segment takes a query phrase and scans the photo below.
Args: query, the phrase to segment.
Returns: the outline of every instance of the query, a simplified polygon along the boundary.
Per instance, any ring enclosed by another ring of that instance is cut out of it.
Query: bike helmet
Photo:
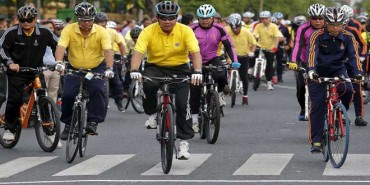
[[[243,17],[248,18],[253,18],[254,16],[254,14],[250,12],[245,12],[244,14],[243,12]]]
[[[219,14],[217,11],[214,17],[214,18],[221,19],[222,18],[220,14]]]
[[[117,28],[117,26],[116,22],[112,21],[108,21],[106,26],[109,28],[113,28],[113,29]]]
[[[94,6],[89,3],[85,2],[79,3],[81,4],[76,5],[75,10],[75,14],[78,19],[86,19],[86,20],[90,19],[94,19],[96,15],[96,10]]]
[[[131,39],[132,38],[135,39],[133,38],[138,38],[142,30],[141,28],[137,27],[133,28],[130,32]]]
[[[276,17],[272,16],[271,18],[271,22],[276,24],[278,20],[277,19]]]
[[[170,1],[165,1],[158,3],[155,7],[156,11],[159,15],[168,16],[177,16],[180,9],[180,8],[177,4]]]
[[[210,18],[215,16],[216,12],[216,11],[212,5],[208,4],[203,4],[205,5],[201,5],[197,10],[197,17],[200,18]]]
[[[309,7],[307,12],[310,17],[317,16],[323,16],[325,10],[325,6],[321,4],[315,3],[317,4],[314,4]]]
[[[27,19],[34,18],[36,17],[38,13],[35,7],[29,6],[27,5],[22,7],[17,11],[17,15],[18,19]]]
[[[59,19],[53,19],[53,22],[55,26],[55,28],[63,28],[64,27],[64,23],[63,20]]]
[[[240,20],[236,18],[232,18],[231,20],[230,18],[230,23],[229,24],[232,29],[234,29],[240,27],[241,27],[242,23],[241,20]]]
[[[107,22],[108,21],[108,17],[105,13],[101,12],[100,12],[98,13],[97,13],[95,17],[94,22],[105,22],[106,21]]]
[[[348,17],[353,17],[354,16],[354,12],[352,8],[351,7],[347,5],[343,5],[340,9],[345,12],[346,12]]]
[[[307,20],[305,16],[301,15],[297,16],[293,18],[293,23],[299,26],[300,26],[307,22]]]
[[[365,16],[359,16],[355,19],[358,21],[363,24],[364,23],[366,23],[367,19],[367,17]]]
[[[273,14],[273,18],[274,17],[277,19],[282,19],[283,18],[283,14],[280,12],[276,12]]]
[[[268,11],[261,11],[259,14],[259,18],[270,18],[271,17],[271,13]]]
[[[348,18],[347,14],[343,9],[334,7],[329,7],[325,9],[324,17],[325,21],[329,23],[340,23],[345,24]]]

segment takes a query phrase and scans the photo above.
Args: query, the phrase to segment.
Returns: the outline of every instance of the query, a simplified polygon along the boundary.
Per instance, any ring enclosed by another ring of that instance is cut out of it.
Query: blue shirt
[[[48,46],[46,49],[43,59],[43,64],[46,65],[56,65],[55,57],[54,56],[51,48]]]

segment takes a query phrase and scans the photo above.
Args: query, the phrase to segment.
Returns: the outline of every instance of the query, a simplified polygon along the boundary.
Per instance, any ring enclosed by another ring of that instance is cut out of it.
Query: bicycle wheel
[[[200,139],[204,139],[206,138],[206,134],[205,125],[206,119],[205,119],[206,117],[201,109],[199,115],[198,113],[198,117],[199,129]]]
[[[38,142],[41,148],[46,152],[50,152],[54,151],[58,144],[60,137],[60,124],[58,110],[55,103],[54,102],[50,97],[43,96],[42,95],[37,102],[38,104],[37,108],[40,118],[40,120],[36,120],[34,126],[37,139]]]
[[[261,79],[260,73],[262,65],[261,67],[261,63],[259,63],[257,67],[257,73],[255,77],[254,76],[254,81],[253,88],[256,92],[259,87]]]
[[[80,157],[83,157],[85,155],[88,138],[88,134],[86,134],[85,130],[87,126],[87,115],[86,102],[82,103],[84,104],[81,104],[80,124],[79,137],[79,153]]]
[[[328,129],[329,129],[328,144],[328,151],[330,159],[332,166],[336,168],[340,168],[344,163],[346,159],[348,151],[349,143],[349,137],[350,131],[348,118],[347,113],[345,108],[342,103],[338,103],[334,105],[332,119],[333,117],[333,125],[330,125]]]
[[[323,135],[322,148],[323,148],[322,150],[324,161],[327,162],[329,161],[328,144],[329,139],[328,128],[329,123],[327,118],[326,117],[326,121],[324,125]]]
[[[105,114],[106,116],[109,106],[109,101],[110,91],[109,84],[109,80],[104,80],[105,82],[104,81],[104,86],[105,102]]]
[[[162,169],[165,174],[168,174],[171,169],[172,163],[174,146],[175,134],[174,123],[175,125],[174,118],[174,114],[173,110],[172,105],[168,104],[164,109],[162,115],[160,129],[161,141],[160,139],[161,149],[161,157]]]
[[[231,85],[231,106],[232,108],[235,104],[236,94],[236,81],[237,75],[236,77],[236,72],[234,71],[232,75],[233,79]]]
[[[143,107],[142,100],[144,93],[143,95],[142,85],[139,84],[136,80],[132,80],[129,91],[130,100],[134,110],[138,113],[140,114],[144,113],[144,109]]]
[[[364,100],[364,104],[368,104],[370,101],[370,91],[366,90],[363,90],[363,91],[365,95]]]
[[[209,91],[207,94],[207,120],[205,125],[207,141],[208,143],[213,144],[217,141],[218,136],[220,127],[220,113],[219,96],[217,92],[215,91]]]
[[[75,159],[77,152],[79,148],[80,140],[79,142],[80,123],[81,120],[80,120],[82,112],[82,106],[80,105],[75,105],[73,108],[72,118],[71,120],[70,127],[66,144],[66,159],[68,163],[71,163]]]

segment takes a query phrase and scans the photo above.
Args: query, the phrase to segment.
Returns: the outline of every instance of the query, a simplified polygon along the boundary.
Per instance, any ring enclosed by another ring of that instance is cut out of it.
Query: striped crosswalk
[[[64,169],[59,169],[57,173],[53,173],[52,177],[71,176],[95,176],[108,173],[113,167],[125,169],[125,164],[132,160],[136,161],[140,159],[138,155],[132,154],[117,154],[115,155],[98,155],[82,160],[67,167],[64,164]],[[294,155],[293,153],[254,153],[247,160],[242,163],[236,168],[223,172],[235,176],[252,176],[261,175],[276,176],[281,175],[283,171],[287,169]],[[55,165],[56,159],[60,156],[45,156],[43,157],[21,157],[4,163],[0,163],[0,179],[4,179],[18,174],[23,172],[32,173],[38,173],[34,169],[40,166]],[[370,154],[348,154],[346,162],[340,169],[336,169],[331,166],[329,161],[322,172],[322,176],[370,176]],[[192,154],[189,160],[184,161],[174,159],[170,173],[168,175],[174,175],[183,176],[190,175],[197,170],[203,165],[207,165],[205,161],[213,160],[210,153],[205,153],[201,154]],[[162,172],[161,163],[158,163],[143,170],[136,175],[144,176],[155,176],[166,175]]]

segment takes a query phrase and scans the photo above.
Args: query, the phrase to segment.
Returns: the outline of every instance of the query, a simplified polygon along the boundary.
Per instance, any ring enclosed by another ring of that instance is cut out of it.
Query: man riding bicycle
[[[183,24],[177,23],[178,14],[180,7],[176,4],[170,1],[164,1],[159,3],[155,6],[157,14],[158,21],[143,29],[139,35],[131,61],[131,71],[130,75],[132,79],[141,79],[142,77],[139,67],[146,52],[148,52],[148,58],[143,74],[150,77],[171,77],[175,75],[180,78],[192,75],[191,79],[193,84],[199,84],[202,80],[201,61],[201,57],[197,40],[191,28]],[[188,140],[194,137],[194,133],[192,129],[192,124],[189,106],[189,83],[178,83],[170,86],[170,92],[175,94],[177,136],[180,140],[179,147],[178,158],[186,160],[190,157],[189,151],[189,144]],[[157,128],[156,114],[157,110],[157,99],[156,94],[160,85],[153,83],[144,83],[143,88],[145,95],[143,99],[143,105],[145,113],[150,116],[144,125],[148,128]],[[193,58],[193,65],[194,69],[193,74],[188,65],[189,61],[188,54],[190,53]]]
[[[17,12],[17,17],[19,21],[19,24],[9,28],[0,39],[0,58],[8,70],[6,71],[7,77],[7,91],[6,98],[7,96],[5,115],[5,132],[2,139],[6,141],[14,141],[14,132],[17,124],[19,124],[20,108],[23,102],[22,98],[24,86],[27,85],[33,81],[35,77],[35,73],[25,72],[19,72],[20,67],[28,67],[35,68],[43,66],[43,59],[47,46],[50,46],[54,52],[58,41],[58,39],[49,29],[36,23],[38,13],[35,7],[28,6],[22,6]]]
[[[348,17],[347,18],[347,13],[338,8],[332,7],[327,7],[323,15],[327,26],[314,32],[311,36],[308,48],[307,64],[309,80],[308,85],[311,103],[310,116],[310,141],[312,145],[311,152],[314,153],[322,152],[322,147],[321,143],[323,138],[323,132],[325,121],[326,108],[325,104],[326,96],[326,84],[321,83],[320,77],[343,77],[348,78],[346,67],[344,62],[348,59],[348,63],[353,67],[356,79],[362,80],[362,66],[358,56],[357,45],[353,35],[349,32],[343,29]],[[338,94],[342,95],[340,98],[344,106],[348,110],[350,102],[353,96],[353,88],[351,82],[347,82],[339,86],[338,87]]]
[[[86,2],[83,2],[75,6],[75,15],[77,18],[78,22],[70,24],[63,29],[55,55],[57,63],[56,68],[59,71],[63,71],[65,67],[63,63],[64,52],[69,48],[68,52],[69,64],[68,68],[77,70],[82,69],[88,70],[90,69],[95,73],[104,73],[104,76],[111,79],[114,75],[112,68],[113,64],[113,56],[112,45],[110,40],[108,31],[103,27],[93,24],[94,19],[96,14],[96,10],[94,6]],[[95,135],[98,123],[103,122],[105,118],[105,105],[104,80],[94,78],[86,82],[87,83],[89,94],[89,103],[87,106],[88,112],[86,134]],[[66,125],[61,135],[61,140],[66,140],[68,136],[70,122],[72,118],[73,104],[78,93],[80,81],[78,76],[66,75],[65,78],[64,91],[62,99],[63,102],[61,120]]]

